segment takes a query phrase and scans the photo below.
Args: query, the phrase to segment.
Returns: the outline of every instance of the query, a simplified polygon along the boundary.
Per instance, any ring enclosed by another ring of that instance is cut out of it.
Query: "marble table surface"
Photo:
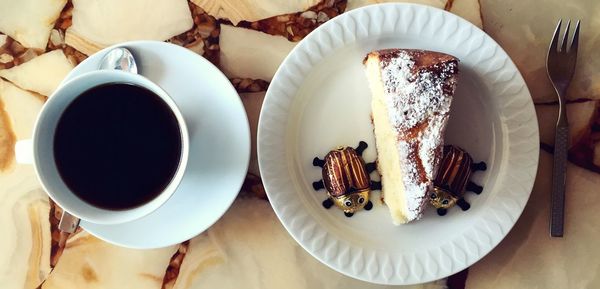
[[[382,0],[314,0],[281,2],[269,0],[253,1],[166,0],[128,1],[143,15],[154,15],[159,6],[164,18],[150,21],[147,27],[121,22],[114,11],[118,1],[47,0],[15,2],[0,0],[0,232],[0,283],[2,288],[41,288],[45,289],[96,288],[190,289],[203,288],[381,288],[386,286],[365,283],[342,275],[322,265],[295,243],[279,223],[270,206],[262,188],[255,154],[239,198],[223,218],[206,232],[180,245],[145,251],[120,248],[101,241],[81,230],[62,243],[56,227],[60,209],[48,199],[37,182],[31,167],[15,164],[12,147],[15,140],[27,138],[39,108],[69,70],[99,48],[123,40],[146,39],[166,40],[193,50],[215,63],[227,74],[238,91],[247,111],[255,142],[256,126],[266,88],[278,64],[302,37],[320,24],[345,11],[346,6],[358,6],[378,2],[395,2]],[[405,288],[600,288],[600,213],[595,206],[600,203],[600,130],[600,2],[595,0],[503,0],[416,0],[396,2],[416,2],[450,10],[479,25],[507,51],[525,78],[535,104],[540,130],[540,163],[531,198],[516,225],[493,251],[466,270],[446,279]],[[559,18],[581,21],[580,49],[577,70],[568,94],[568,110],[571,132],[566,200],[565,237],[551,238],[548,229],[554,124],[559,110],[556,95],[546,76],[545,61],[547,46]],[[29,30],[20,35],[10,25],[37,21],[45,12],[54,22],[39,25],[48,27],[49,42],[40,48],[26,41]],[[79,15],[113,23],[123,31],[114,32]],[[61,55],[34,62],[36,56],[52,50],[61,50]],[[1,72],[19,66],[23,68],[18,77]],[[25,69],[29,61],[36,64]]]

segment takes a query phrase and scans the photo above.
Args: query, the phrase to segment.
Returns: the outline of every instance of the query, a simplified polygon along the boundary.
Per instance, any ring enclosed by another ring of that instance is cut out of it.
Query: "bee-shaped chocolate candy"
[[[361,209],[369,210],[374,206],[369,199],[370,191],[381,189],[381,182],[371,182],[369,174],[375,170],[376,166],[375,162],[365,164],[361,157],[363,152],[368,146],[365,142],[361,141],[356,149],[349,147],[339,147],[331,151],[325,156],[324,161],[315,156],[312,165],[321,167],[323,179],[313,183],[313,189],[318,190],[325,188],[329,197],[321,204],[328,209],[334,204],[339,208],[344,211],[345,216],[350,217],[357,211]]]
[[[471,191],[477,194],[481,193],[483,189],[481,186],[477,185],[469,180],[472,172],[477,171],[483,171],[487,169],[485,162],[474,163],[470,155],[462,149],[456,146],[446,145],[443,150],[443,155],[437,175],[434,181],[434,188],[429,197],[432,205],[437,208],[437,213],[441,216],[446,214],[448,208],[453,207],[456,203],[464,212],[470,208],[470,204],[465,201],[463,197],[465,191]]]

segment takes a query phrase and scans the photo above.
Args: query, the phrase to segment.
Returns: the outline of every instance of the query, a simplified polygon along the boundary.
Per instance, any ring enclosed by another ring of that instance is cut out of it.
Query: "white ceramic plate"
[[[161,86],[175,101],[186,120],[190,136],[190,146],[189,159],[185,174],[177,190],[169,200],[158,209],[147,216],[131,222],[117,225],[100,225],[82,221],[80,225],[87,231],[104,240],[118,245],[135,248],[155,248],[180,243],[193,237],[207,229],[223,215],[238,194],[246,174],[250,153],[250,138],[249,127],[245,111],[237,93],[229,81],[217,68],[204,58],[184,48],[163,42],[149,41],[136,41],[116,45],[131,50],[138,65],[139,73]],[[108,50],[114,47],[109,47],[91,56],[76,67],[67,77],[65,81],[80,74],[97,69],[102,58]]]
[[[321,262],[346,275],[370,282],[386,284],[414,284],[442,278],[464,269],[484,256],[501,241],[519,217],[529,197],[537,169],[539,146],[537,121],[530,95],[522,77],[511,60],[498,44],[483,32],[465,20],[442,10],[414,4],[385,4],[366,7],[345,13],[324,24],[300,42],[282,64],[270,85],[261,113],[258,137],[258,150],[261,173],[268,196],[280,220],[296,241]],[[465,194],[472,207],[466,213],[455,207],[444,217],[437,216],[434,209],[429,208],[422,219],[406,225],[393,226],[387,209],[379,200],[379,192],[373,192],[374,208],[370,211],[362,211],[349,218],[336,208],[324,209],[320,203],[326,198],[324,191],[314,191],[310,183],[321,178],[321,170],[310,163],[315,156],[323,157],[329,150],[339,145],[357,145],[362,139],[370,145],[364,156],[366,163],[376,159],[370,114],[370,94],[362,63],[366,54],[372,50],[396,47],[428,49],[452,54],[460,59],[460,78],[446,135],[446,143],[459,145],[470,152],[476,161],[482,160],[488,163],[488,171],[475,173],[472,179],[485,187],[481,195]]]

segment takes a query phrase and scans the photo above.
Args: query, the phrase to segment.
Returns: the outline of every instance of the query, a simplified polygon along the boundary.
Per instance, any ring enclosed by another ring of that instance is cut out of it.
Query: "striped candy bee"
[[[484,188],[470,181],[471,174],[476,171],[483,171],[487,169],[485,162],[473,163],[472,157],[465,151],[458,146],[446,145],[443,149],[443,156],[435,179],[433,183],[433,190],[429,196],[430,203],[437,208],[437,212],[441,217],[447,213],[447,209],[457,205],[464,211],[470,209],[470,204],[465,201],[463,197],[465,191],[471,191],[477,194],[481,193]]]
[[[347,217],[351,217],[355,212],[361,209],[369,210],[374,206],[369,199],[371,190],[381,190],[381,182],[371,181],[369,174],[375,170],[376,166],[375,162],[365,164],[361,156],[364,151],[368,146],[365,142],[361,141],[356,149],[349,147],[340,146],[328,153],[323,160],[316,157],[313,160],[313,165],[322,168],[322,175],[323,179],[312,183],[315,190],[326,189],[328,198],[322,202],[323,206],[328,209],[335,204],[339,208],[344,211],[344,213]]]

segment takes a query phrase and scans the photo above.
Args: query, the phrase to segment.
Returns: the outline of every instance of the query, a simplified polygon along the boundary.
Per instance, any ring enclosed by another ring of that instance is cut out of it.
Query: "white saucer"
[[[183,180],[174,195],[161,207],[149,215],[134,221],[117,225],[100,225],[82,221],[80,225],[88,232],[108,242],[122,246],[134,248],[154,248],[167,246],[185,241],[204,231],[220,218],[229,207],[239,192],[247,171],[250,153],[250,134],[246,113],[237,93],[226,77],[212,64],[202,57],[182,47],[162,42],[148,41],[135,41],[117,45],[132,51],[138,65],[139,73],[161,86],[176,102],[186,120],[190,136],[190,158]],[[80,64],[67,76],[66,81],[80,74],[97,69],[104,54],[114,46],[105,49],[91,56]]]

